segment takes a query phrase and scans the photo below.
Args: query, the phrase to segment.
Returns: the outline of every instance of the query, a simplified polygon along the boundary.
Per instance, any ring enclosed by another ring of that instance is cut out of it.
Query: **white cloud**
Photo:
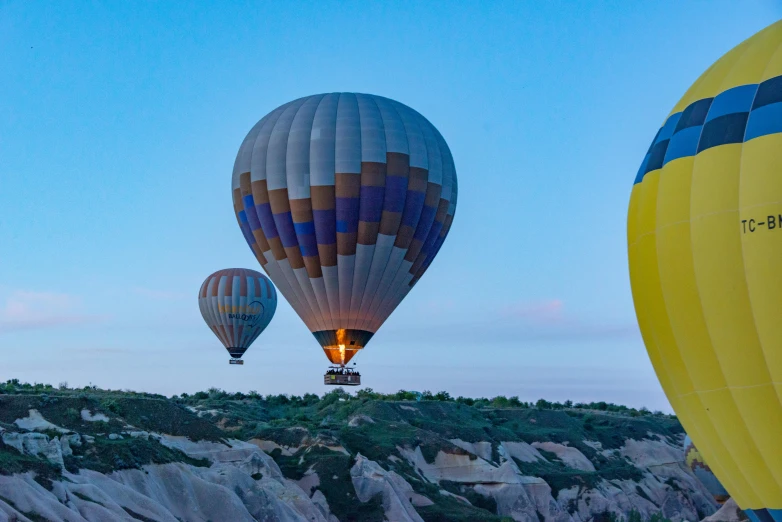
[[[396,339],[414,334],[431,342],[445,342],[463,344],[470,344],[490,342],[517,343],[522,341],[573,342],[589,342],[620,339],[635,339],[639,337],[637,324],[633,321],[616,322],[590,318],[569,312],[562,300],[554,298],[537,301],[522,301],[489,305],[472,304],[468,307],[454,309],[452,313],[441,313],[447,306],[431,306],[432,312],[417,317],[392,318],[390,328],[383,328],[383,334]]]
[[[562,301],[558,299],[550,299],[536,302],[521,302],[504,305],[499,307],[499,315],[503,317],[514,319],[522,319],[532,321],[537,321],[556,322],[564,320],[564,305]]]
[[[105,316],[93,315],[82,312],[81,298],[68,294],[49,292],[40,292],[24,290],[17,290],[9,295],[0,309],[0,333],[22,330],[48,328],[58,326],[85,324],[103,322],[106,318]]]

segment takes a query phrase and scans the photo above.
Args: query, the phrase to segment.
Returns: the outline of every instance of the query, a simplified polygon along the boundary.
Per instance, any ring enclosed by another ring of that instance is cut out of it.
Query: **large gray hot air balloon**
[[[277,304],[276,290],[267,277],[257,271],[240,268],[218,270],[205,279],[199,291],[199,308],[206,323],[223,344],[231,356],[230,364],[243,364],[242,355],[269,324],[275,312]]]
[[[456,206],[457,180],[452,155],[442,136],[428,120],[407,106],[386,98],[367,94],[333,93],[304,97],[281,106],[262,118],[246,136],[235,161],[232,186],[235,212],[245,238],[264,270],[310,329],[332,363],[344,365],[367,343],[428,268],[450,230]]]

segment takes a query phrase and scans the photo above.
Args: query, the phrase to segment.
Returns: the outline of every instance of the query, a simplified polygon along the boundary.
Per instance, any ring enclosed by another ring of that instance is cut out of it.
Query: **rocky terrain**
[[[736,521],[742,516],[733,503],[719,507],[683,464],[683,431],[675,417],[607,405],[523,403],[515,399],[452,399],[446,393],[381,395],[365,389],[351,396],[339,389],[322,396],[297,397],[230,394],[219,390],[172,397],[88,388],[77,390],[11,382],[0,384],[0,521],[194,521],[391,521],[656,522],[689,520]]]

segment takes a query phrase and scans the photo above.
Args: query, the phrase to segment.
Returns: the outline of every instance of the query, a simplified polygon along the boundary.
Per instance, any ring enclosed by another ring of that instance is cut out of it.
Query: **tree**
[[[444,391],[441,391],[436,393],[434,397],[435,400],[444,402],[451,401],[452,399],[448,392]]]
[[[400,390],[398,392],[390,396],[391,400],[404,401],[414,401],[418,398],[416,393],[412,391]]]
[[[552,406],[550,402],[546,400],[541,398],[535,403],[535,407],[540,410],[547,409],[551,409],[551,405]]]
[[[379,400],[383,398],[382,394],[376,392],[371,388],[366,388],[357,391],[355,396],[359,399],[372,400]]]
[[[302,398],[304,406],[307,406],[316,404],[319,402],[320,398],[318,395],[310,393],[306,393]]]
[[[494,407],[500,408],[504,408],[509,406],[509,402],[507,398],[504,396],[497,396],[492,399],[491,404]]]

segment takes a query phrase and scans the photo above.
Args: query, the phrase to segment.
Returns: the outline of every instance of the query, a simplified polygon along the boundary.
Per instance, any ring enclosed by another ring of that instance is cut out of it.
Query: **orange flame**
[[[354,341],[351,341],[345,329],[337,329],[335,332],[336,342],[323,347],[324,352],[331,363],[344,365],[348,363],[352,358],[362,347],[354,345]]]
[[[341,363],[343,366],[345,363],[345,351],[346,333],[345,329],[339,329],[336,331],[337,343],[338,341]]]

